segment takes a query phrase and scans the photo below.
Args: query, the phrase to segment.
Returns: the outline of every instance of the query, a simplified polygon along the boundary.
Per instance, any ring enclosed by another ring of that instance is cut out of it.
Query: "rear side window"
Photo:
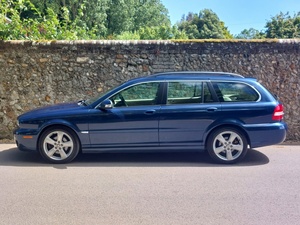
[[[219,101],[224,102],[254,102],[259,100],[260,96],[256,90],[252,87],[244,83],[230,82],[212,82],[213,87],[216,93],[219,100]]]
[[[212,102],[212,96],[209,90],[206,82],[181,81],[175,82],[169,82],[168,86],[167,103],[168,104],[192,104],[199,103]]]

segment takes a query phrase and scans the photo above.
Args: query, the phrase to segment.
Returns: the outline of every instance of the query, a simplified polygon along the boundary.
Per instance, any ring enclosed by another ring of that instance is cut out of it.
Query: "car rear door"
[[[167,83],[166,104],[162,106],[160,113],[159,130],[159,140],[161,146],[196,146],[200,147],[203,143],[203,137],[205,132],[208,128],[221,114],[221,105],[212,94],[208,86],[207,82],[197,81],[171,81]]]

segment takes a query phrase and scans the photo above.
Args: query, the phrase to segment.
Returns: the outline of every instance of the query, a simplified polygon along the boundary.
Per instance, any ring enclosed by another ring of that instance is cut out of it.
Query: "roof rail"
[[[240,75],[240,74],[224,72],[220,72],[204,71],[176,71],[172,72],[165,72],[157,73],[149,76],[156,76],[173,75],[184,75],[184,74],[188,75],[211,76],[224,76],[233,77],[244,78],[244,76]]]

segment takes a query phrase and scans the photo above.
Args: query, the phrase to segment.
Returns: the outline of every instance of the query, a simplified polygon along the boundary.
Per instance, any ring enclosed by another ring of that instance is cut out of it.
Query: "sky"
[[[204,9],[211,9],[215,13],[216,13],[220,20],[224,22],[226,27],[228,28],[231,34],[235,35],[240,34],[242,30],[252,28],[256,29],[260,31],[264,30],[267,21],[270,21],[273,16],[275,16],[281,12],[285,13],[289,12],[291,16],[300,11],[300,0],[161,0],[162,4],[168,9],[170,18],[172,25],[176,24],[176,22],[179,22],[184,14],[186,15],[190,12],[197,13]]]

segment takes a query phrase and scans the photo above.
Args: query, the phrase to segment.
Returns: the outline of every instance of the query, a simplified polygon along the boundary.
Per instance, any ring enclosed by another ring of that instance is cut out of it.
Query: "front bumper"
[[[19,129],[14,130],[14,139],[19,150],[24,151],[36,151],[37,149],[38,139],[38,135],[34,132],[32,130],[24,129],[19,128]]]

